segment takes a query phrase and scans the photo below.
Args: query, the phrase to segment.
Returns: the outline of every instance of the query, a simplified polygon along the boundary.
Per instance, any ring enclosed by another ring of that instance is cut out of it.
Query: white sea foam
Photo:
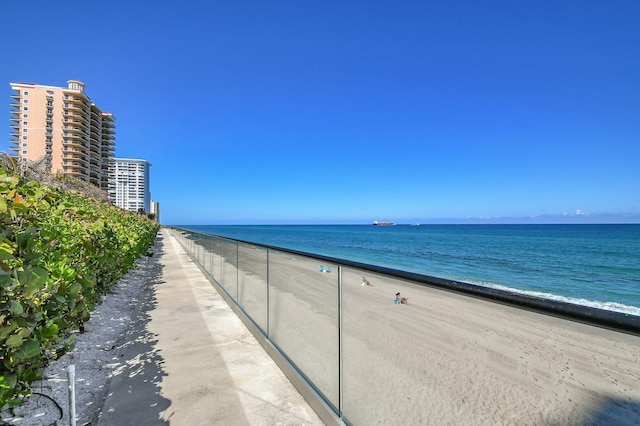
[[[485,287],[488,287],[526,295],[578,305],[591,307],[610,311],[623,313],[638,316],[640,316],[640,307],[630,306],[616,302],[606,301],[597,301],[580,298],[574,298],[543,292],[523,290],[513,288],[502,285],[486,282],[470,280],[465,280],[464,282]]]

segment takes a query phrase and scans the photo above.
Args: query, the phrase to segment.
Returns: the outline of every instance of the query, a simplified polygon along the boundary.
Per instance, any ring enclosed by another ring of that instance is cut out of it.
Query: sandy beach
[[[420,286],[348,268],[342,268],[342,340],[338,347],[338,265],[321,265],[333,269],[330,273],[320,272],[317,260],[272,251],[269,255],[269,299],[271,309],[268,328],[272,339],[336,407],[339,403],[339,392],[342,385],[342,408],[346,420],[354,424],[521,424],[554,425],[640,424],[640,337],[557,318],[428,287]],[[237,291],[246,310],[258,316],[258,324],[267,324],[263,306],[266,299],[267,270],[262,264],[267,256],[263,250],[243,247]],[[235,264],[213,255],[212,261],[226,271],[225,286],[235,293]],[[409,298],[409,304],[394,304],[396,291]],[[340,385],[337,365],[341,353],[343,377]],[[362,286],[363,274],[372,286]]]

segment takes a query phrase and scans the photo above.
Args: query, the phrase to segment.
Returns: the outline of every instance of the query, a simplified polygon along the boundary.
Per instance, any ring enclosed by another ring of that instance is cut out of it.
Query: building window
[[[29,93],[28,91],[24,91],[23,93],[26,97],[27,95],[28,97]]]
[[[28,129],[23,129],[24,132],[28,132]]]
[[[28,145],[28,143],[24,143],[23,142],[22,147],[26,148]]]
[[[23,138],[23,140],[27,140],[28,138],[28,136],[24,135]]]
[[[25,120],[23,123],[24,126],[27,126],[28,124],[27,120],[26,122]]]
[[[22,153],[23,155],[27,155],[27,151],[25,150],[23,150]]]
[[[28,118],[28,114],[23,114],[23,118]]]
[[[30,101],[28,99],[24,99],[23,101],[24,103],[28,103]]]
[[[24,111],[28,111],[28,107],[25,106],[23,109]]]

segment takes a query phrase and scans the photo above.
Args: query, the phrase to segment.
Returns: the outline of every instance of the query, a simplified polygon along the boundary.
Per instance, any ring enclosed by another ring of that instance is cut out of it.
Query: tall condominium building
[[[13,90],[12,99],[10,149],[18,154],[20,159],[37,160],[43,157],[48,158],[52,173],[59,172],[94,184],[105,191],[109,191],[111,169],[115,148],[115,117],[110,113],[104,112],[86,96],[84,83],[76,80],[69,80],[67,88],[39,85],[32,83],[10,83]]]
[[[160,203],[157,201],[151,200],[151,205],[150,214],[151,212],[154,216],[155,214],[155,220],[156,222],[160,222]]]
[[[149,182],[150,180],[149,172],[151,164],[145,160],[138,159],[118,158],[114,158],[114,185],[109,194],[111,201],[117,206],[130,211],[144,211],[146,214],[151,212],[150,207],[151,199]]]

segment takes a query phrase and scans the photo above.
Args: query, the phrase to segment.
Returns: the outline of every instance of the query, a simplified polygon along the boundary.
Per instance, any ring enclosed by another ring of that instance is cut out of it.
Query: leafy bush
[[[19,404],[22,396],[30,393],[29,383],[41,378],[44,367],[52,360],[58,358],[72,347],[76,331],[81,330],[101,296],[131,267],[139,256],[145,253],[153,242],[158,229],[158,224],[141,215],[125,211],[102,201],[28,180],[0,167],[0,408],[7,404]]]

